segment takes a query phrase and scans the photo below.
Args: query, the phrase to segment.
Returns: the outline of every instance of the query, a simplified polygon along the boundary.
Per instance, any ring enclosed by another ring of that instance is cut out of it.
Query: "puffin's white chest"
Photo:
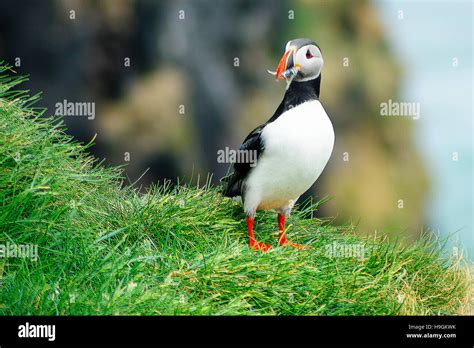
[[[311,101],[299,105],[283,114],[276,120],[265,127],[262,133],[262,138],[264,145],[264,151],[258,160],[257,165],[250,174],[246,183],[245,208],[250,210],[254,209],[278,209],[288,205],[290,200],[295,200],[311,186],[321,174],[331,155],[334,143],[334,131],[331,123],[325,111],[319,101]]]

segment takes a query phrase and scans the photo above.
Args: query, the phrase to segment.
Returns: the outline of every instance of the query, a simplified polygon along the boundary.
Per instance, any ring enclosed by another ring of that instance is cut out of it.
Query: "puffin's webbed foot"
[[[278,216],[279,234],[278,238],[280,246],[290,246],[299,249],[303,249],[308,248],[308,246],[291,242],[286,238],[285,227],[285,215],[279,213]]]
[[[250,239],[249,244],[251,249],[256,250],[261,250],[259,251],[265,252],[271,249],[272,247],[268,244],[263,243],[258,241],[254,239]]]
[[[272,248],[269,244],[267,244],[257,241],[254,235],[253,228],[254,218],[249,216],[247,216],[246,221],[248,229],[249,239],[249,244],[251,249],[255,250],[259,250],[263,252],[265,252]]]

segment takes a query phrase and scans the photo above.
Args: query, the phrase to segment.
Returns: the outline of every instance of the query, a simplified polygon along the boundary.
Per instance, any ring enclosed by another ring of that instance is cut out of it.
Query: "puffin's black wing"
[[[233,168],[234,168],[234,172],[221,180],[227,182],[227,186],[224,191],[224,195],[228,197],[241,196],[244,182],[253,167],[248,163],[234,163]],[[264,146],[261,134],[266,125],[276,120],[285,111],[285,99],[284,99],[270,119],[267,122],[253,130],[245,139],[240,147],[240,150],[253,151],[257,151],[257,161],[264,150]]]
[[[252,168],[251,163],[243,163],[237,162],[233,164],[234,171],[229,177],[223,179],[228,179],[227,186],[223,194],[228,197],[241,196],[243,187],[242,187],[245,179],[249,173]],[[255,129],[247,136],[242,144],[238,150],[245,151],[256,151],[257,155],[257,161],[263,151],[264,147],[263,142],[261,138],[261,134],[266,124],[260,126]]]

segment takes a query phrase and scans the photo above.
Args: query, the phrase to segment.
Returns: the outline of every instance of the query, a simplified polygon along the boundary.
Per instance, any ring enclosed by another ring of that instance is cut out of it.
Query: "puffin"
[[[287,42],[284,53],[275,72],[267,71],[279,81],[286,81],[286,89],[283,99],[274,113],[266,122],[256,128],[244,139],[239,151],[256,153],[256,163],[245,162],[233,163],[233,172],[225,178],[226,185],[223,192],[226,197],[240,197],[246,217],[250,248],[264,252],[272,248],[269,244],[262,243],[255,238],[253,227],[257,210],[275,210],[278,214],[278,242],[280,246],[288,246],[301,249],[307,246],[288,241],[285,231],[285,221],[300,196],[311,187],[321,174],[329,160],[333,150],[335,138],[333,126],[319,99],[320,95],[321,73],[323,66],[323,59],[320,47],[312,39],[298,38]]]

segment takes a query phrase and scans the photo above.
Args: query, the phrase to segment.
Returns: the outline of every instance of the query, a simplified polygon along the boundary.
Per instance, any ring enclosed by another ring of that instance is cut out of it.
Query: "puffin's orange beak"
[[[293,67],[293,60],[294,62],[293,56],[295,49],[294,47],[290,47],[285,53],[282,58],[281,58],[276,71],[276,75],[275,75],[277,80],[284,80],[288,78],[282,75],[286,70],[287,70]]]

